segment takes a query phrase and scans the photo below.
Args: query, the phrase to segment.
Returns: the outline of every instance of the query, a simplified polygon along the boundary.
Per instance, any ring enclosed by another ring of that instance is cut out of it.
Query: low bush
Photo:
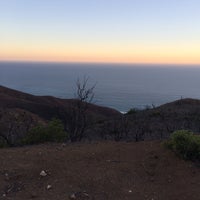
[[[0,148],[8,147],[8,145],[6,141],[3,137],[0,136]]]
[[[166,143],[167,147],[174,151],[174,152],[180,156],[185,159],[192,160],[200,160],[200,138],[198,135],[194,135],[192,132],[185,130],[178,130],[180,131],[175,131],[171,136],[169,140]]]
[[[42,125],[38,125],[38,126],[31,129],[26,136],[22,141],[22,144],[35,144],[49,142],[63,142],[67,140],[68,136],[66,132],[64,131],[64,127],[62,123],[59,119],[52,119],[47,125],[47,126]]]
[[[129,115],[135,114],[140,111],[138,110],[140,109],[135,108],[131,108],[129,111],[128,110],[126,114]]]

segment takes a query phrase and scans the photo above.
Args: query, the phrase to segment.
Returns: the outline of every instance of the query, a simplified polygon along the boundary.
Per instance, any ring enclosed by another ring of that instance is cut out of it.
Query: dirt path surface
[[[55,144],[49,144],[20,148],[0,149],[0,199],[11,200],[27,200],[31,199],[46,200],[68,200],[72,199],[81,200],[176,200],[200,200],[200,168],[189,162],[182,161],[169,151],[164,148],[159,142],[151,142],[129,143],[122,142],[118,143],[111,142],[101,143],[89,144],[71,144],[67,145]]]

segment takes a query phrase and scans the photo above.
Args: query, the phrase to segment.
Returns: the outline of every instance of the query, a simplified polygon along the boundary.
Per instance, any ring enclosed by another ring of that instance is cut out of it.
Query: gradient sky
[[[0,0],[0,60],[58,61],[91,62],[118,62],[135,63],[196,64],[200,64],[200,0]]]

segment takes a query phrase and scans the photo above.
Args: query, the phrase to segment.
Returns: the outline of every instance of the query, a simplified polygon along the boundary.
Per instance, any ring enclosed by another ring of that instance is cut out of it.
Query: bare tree
[[[90,87],[88,87],[88,85],[89,77],[84,76],[82,81],[78,78],[76,82],[77,91],[75,92],[77,92],[76,97],[79,101],[84,102],[91,103],[93,101],[94,97],[94,90],[96,86],[96,84],[95,84]]]
[[[76,91],[75,102],[72,102],[68,111],[69,112],[68,115],[66,124],[66,128],[69,133],[70,140],[73,142],[76,141],[80,141],[84,137],[85,131],[87,127],[87,112],[89,103],[93,103],[92,102],[94,98],[94,90],[96,86],[96,84],[95,84],[90,87],[88,85],[89,77],[85,77],[85,75],[82,80],[78,79],[77,78],[76,85]]]

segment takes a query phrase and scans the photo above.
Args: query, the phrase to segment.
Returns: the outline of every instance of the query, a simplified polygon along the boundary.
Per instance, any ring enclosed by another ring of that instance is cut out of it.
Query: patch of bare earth
[[[0,152],[0,199],[11,200],[26,200],[30,199],[47,200],[66,200],[70,199],[91,200],[160,200],[200,200],[200,195],[199,191],[200,185],[200,169],[190,162],[183,161],[162,146],[160,142],[151,142],[129,143],[122,142],[118,143],[112,142],[99,142],[101,143],[83,144],[70,144],[65,146],[60,144],[49,144],[19,148],[1,149]],[[46,172],[41,175],[39,175],[42,171]]]

